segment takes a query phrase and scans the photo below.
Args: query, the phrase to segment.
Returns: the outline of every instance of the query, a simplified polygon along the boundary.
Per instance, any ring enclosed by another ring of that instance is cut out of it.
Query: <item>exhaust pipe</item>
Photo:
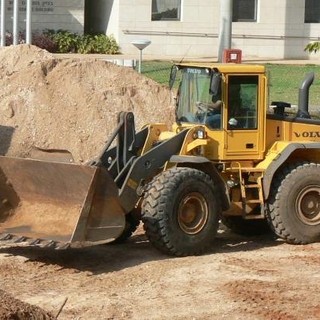
[[[310,72],[312,73],[307,74],[303,81],[302,81],[301,85],[299,89],[299,97],[298,108],[297,117],[300,118],[305,118],[309,119],[311,118],[308,110],[309,106],[309,89],[312,84],[314,80],[314,72]]]

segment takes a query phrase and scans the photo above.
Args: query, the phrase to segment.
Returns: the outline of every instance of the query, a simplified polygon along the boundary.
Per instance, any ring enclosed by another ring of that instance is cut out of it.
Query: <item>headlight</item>
[[[194,132],[193,137],[195,139],[206,139],[207,137],[206,131],[203,129],[198,129]]]

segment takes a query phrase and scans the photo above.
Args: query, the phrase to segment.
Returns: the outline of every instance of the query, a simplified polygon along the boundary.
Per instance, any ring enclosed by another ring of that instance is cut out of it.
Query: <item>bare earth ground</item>
[[[152,247],[140,229],[125,245],[107,245],[75,250],[54,251],[47,249],[14,246],[2,242],[0,248],[0,268],[1,288],[18,299],[42,308],[54,315],[63,307],[58,319],[270,319],[288,320],[303,319],[320,319],[319,281],[320,243],[301,246],[292,246],[276,240],[270,235],[253,238],[246,238],[234,235],[226,231],[221,231],[211,253],[201,256],[178,258],[164,256]]]

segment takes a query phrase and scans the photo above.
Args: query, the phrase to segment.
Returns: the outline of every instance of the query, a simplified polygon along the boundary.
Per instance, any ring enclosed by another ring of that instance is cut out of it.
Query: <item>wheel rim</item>
[[[301,221],[309,225],[316,225],[320,223],[320,186],[308,186],[301,191],[298,196],[296,200],[296,211]]]
[[[205,226],[208,219],[209,213],[208,206],[206,201],[204,197],[199,193],[190,193],[182,199],[179,206],[178,213],[178,222],[181,229],[186,233],[192,235],[199,233]]]

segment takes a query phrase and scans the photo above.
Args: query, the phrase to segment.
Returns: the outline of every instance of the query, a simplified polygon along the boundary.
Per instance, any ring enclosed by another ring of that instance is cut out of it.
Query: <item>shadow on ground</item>
[[[162,254],[151,245],[144,234],[138,234],[130,238],[125,244],[102,245],[84,248],[76,249],[56,250],[48,248],[32,247],[4,244],[0,249],[0,254],[27,257],[26,263],[38,262],[47,265],[57,265],[64,269],[72,268],[80,272],[87,271],[93,274],[98,274],[112,272],[128,268],[149,262],[171,259],[180,259]],[[276,240],[274,236],[270,234],[254,237],[249,237],[239,236],[227,231],[222,231],[218,235],[215,243],[207,255],[238,252],[244,251],[254,251],[262,248],[275,246],[284,243]]]

